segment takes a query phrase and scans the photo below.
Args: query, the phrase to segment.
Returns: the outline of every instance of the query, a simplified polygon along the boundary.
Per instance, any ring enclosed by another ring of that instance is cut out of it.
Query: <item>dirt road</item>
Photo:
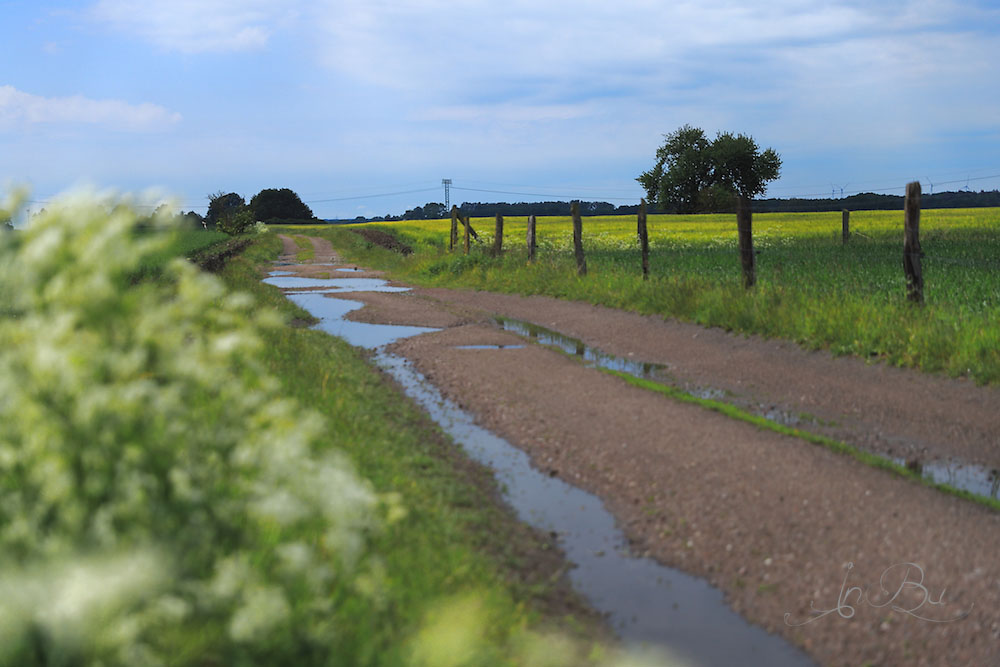
[[[665,364],[679,384],[724,390],[737,404],[774,406],[792,414],[809,413],[816,430],[895,455],[929,459],[952,456],[996,466],[1000,441],[1000,392],[969,383],[804,351],[790,344],[736,336],[679,323],[554,299],[435,289],[418,289],[402,294],[356,293],[344,296],[367,304],[352,319],[385,323],[436,326],[444,330],[400,341],[393,348],[486,426],[527,452],[536,466],[601,496],[624,528],[636,551],[702,577],[723,590],[732,606],[751,621],[783,635],[825,665],[1000,665],[1000,514],[862,464],[846,456],[635,387],[495,326],[494,314],[525,320],[575,337],[603,351],[636,360]],[[317,240],[317,262],[337,262],[331,247]],[[520,345],[498,349],[458,349],[461,345]]]

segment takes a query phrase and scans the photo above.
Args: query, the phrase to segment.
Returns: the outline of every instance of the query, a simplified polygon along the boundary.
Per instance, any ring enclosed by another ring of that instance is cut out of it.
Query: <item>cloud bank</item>
[[[98,125],[113,129],[123,129],[131,131],[150,131],[164,129],[179,122],[181,118],[180,114],[150,103],[132,104],[118,100],[94,100],[79,95],[67,97],[44,97],[21,91],[9,85],[0,86],[0,128],[26,124],[81,124]]]

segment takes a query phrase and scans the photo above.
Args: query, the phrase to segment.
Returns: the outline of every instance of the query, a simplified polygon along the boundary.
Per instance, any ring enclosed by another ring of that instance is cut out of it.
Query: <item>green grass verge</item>
[[[169,244],[158,252],[150,254],[139,268],[136,278],[142,278],[155,277],[166,263],[175,257],[190,257],[214,245],[226,242],[231,237],[221,231],[198,229],[184,229],[180,230],[161,231],[157,230],[137,231],[137,235],[154,234],[167,234],[171,237]]]
[[[335,604],[331,623],[339,629],[338,663],[348,665],[402,665],[408,661],[408,640],[418,631],[427,611],[442,599],[473,592],[487,612],[488,626],[484,629],[489,646],[482,664],[504,664],[505,645],[526,628],[558,620],[564,629],[578,627],[576,619],[551,611],[552,575],[532,562],[548,547],[497,504],[494,478],[460,454],[433,423],[367,362],[362,352],[320,331],[290,326],[270,333],[263,346],[262,357],[289,397],[322,414],[329,425],[328,446],[345,452],[379,493],[400,493],[407,515],[374,538],[373,550],[381,560],[383,576],[374,599],[345,586]],[[281,242],[271,233],[258,238],[242,255],[232,259],[220,275],[232,288],[252,294],[263,306],[276,308],[290,318],[300,318],[302,313],[273,287],[260,283],[260,265],[278,255]]]

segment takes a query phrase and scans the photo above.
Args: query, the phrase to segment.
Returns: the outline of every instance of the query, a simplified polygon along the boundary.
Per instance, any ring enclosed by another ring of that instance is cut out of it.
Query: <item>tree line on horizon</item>
[[[902,210],[904,196],[866,192],[838,198],[772,198],[751,200],[751,208],[754,213],[798,212],[829,212],[845,210]],[[570,216],[571,201],[511,202],[464,202],[457,207],[460,215],[474,217],[492,217],[499,213],[504,216]],[[949,191],[930,194],[924,193],[920,205],[925,209],[948,208],[973,208],[1000,207],[1000,190],[976,191]],[[337,222],[364,222],[445,219],[451,214],[441,203],[431,202],[408,210],[404,214],[369,217],[360,216],[355,219]],[[579,201],[581,214],[587,216],[636,215],[639,209],[639,204],[619,205],[601,201]],[[710,212],[719,213],[735,213],[735,206],[726,206]],[[651,206],[649,211],[660,213],[677,213],[667,208]]]

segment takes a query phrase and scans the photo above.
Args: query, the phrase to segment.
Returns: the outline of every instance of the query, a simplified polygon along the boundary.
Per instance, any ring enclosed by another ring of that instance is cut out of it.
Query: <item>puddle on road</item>
[[[369,278],[307,278],[295,276],[282,275],[278,272],[273,272],[262,282],[287,290],[332,290],[342,292],[362,291],[381,292],[408,292],[410,288],[390,286],[385,279]]]
[[[357,268],[337,268],[336,271],[343,272],[363,272],[363,269]]]
[[[581,341],[527,322],[496,316],[495,320],[501,328],[532,339],[544,345],[557,347],[569,354],[579,356],[592,366],[624,372],[638,377],[655,380],[667,377],[667,365],[635,361],[602,353],[586,345]]]
[[[557,533],[568,560],[577,566],[568,574],[575,588],[599,611],[608,615],[615,630],[626,645],[637,649],[661,646],[696,665],[729,664],[813,665],[803,652],[778,637],[746,622],[725,604],[722,593],[704,581],[645,558],[629,556],[626,539],[598,497],[534,469],[527,454],[474,423],[474,418],[445,397],[404,359],[378,350],[374,361],[397,380],[404,389],[472,458],[492,468],[508,501],[521,519],[541,531]],[[289,291],[286,296],[321,320],[317,327],[360,347],[379,348],[397,339],[438,329],[352,322],[343,318],[351,311],[363,307],[362,303],[326,296],[348,290],[341,281],[308,281],[338,284],[325,291]],[[511,350],[521,345],[467,347]],[[300,288],[301,281],[281,281]],[[355,290],[376,291],[368,284]],[[282,277],[278,276],[266,281],[273,285]]]
[[[326,332],[344,339],[353,346],[373,349],[392,343],[399,339],[439,330],[434,328],[396,325],[382,325],[351,321],[346,319],[347,313],[361,308],[365,305],[360,302],[328,297],[325,292],[288,292],[287,297],[295,303],[305,309],[321,321],[315,326]]]
[[[918,471],[925,478],[937,483],[943,483],[982,496],[996,499],[1000,493],[1000,470],[969,463],[954,459],[918,463]],[[907,460],[902,458],[894,458],[893,461],[900,465],[909,467]]]
[[[690,392],[694,395],[705,400],[723,400],[727,397],[727,393],[725,391],[713,388],[705,388],[699,389]]]
[[[609,355],[589,347],[581,341],[527,322],[497,316],[496,321],[501,328],[535,340],[542,344],[553,346],[569,354],[581,357],[587,365],[621,371],[632,375],[677,387],[667,371],[669,366],[639,362]],[[956,459],[922,463],[922,474],[936,483],[944,483],[958,489],[989,498],[997,498],[1000,491],[1000,470],[969,463]],[[815,426],[817,422],[807,416],[785,411],[775,407],[762,405],[753,406],[737,405],[753,414],[789,427],[807,429],[810,425]],[[691,388],[678,387],[692,395],[706,400],[727,401],[730,397],[726,392],[715,388]],[[906,459],[893,458],[896,463],[907,466]],[[879,452],[867,451],[878,456],[882,456]]]
[[[333,298],[327,295],[358,291],[391,292],[407,291],[407,288],[389,286],[384,279],[329,279],[287,278],[284,271],[272,271],[263,282],[285,289],[288,298],[320,320],[315,327],[346,340],[351,345],[372,349],[386,345],[402,338],[440,330],[436,328],[411,326],[374,324],[347,320],[346,316],[349,312],[365,307],[362,302]],[[304,287],[310,289],[301,291]]]
[[[598,497],[534,469],[527,454],[474,423],[474,418],[447,399],[404,359],[380,351],[374,358],[436,422],[477,461],[492,468],[504,491],[505,498],[523,521],[544,532],[556,532],[568,560],[577,566],[568,573],[575,589],[587,597],[596,609],[609,615],[612,626],[625,643],[635,648],[660,645],[697,665],[759,664],[764,665],[812,665],[809,657],[779,637],[749,624],[725,604],[722,593],[701,579],[664,566],[651,559],[630,556],[624,534],[618,529],[613,518]]]

